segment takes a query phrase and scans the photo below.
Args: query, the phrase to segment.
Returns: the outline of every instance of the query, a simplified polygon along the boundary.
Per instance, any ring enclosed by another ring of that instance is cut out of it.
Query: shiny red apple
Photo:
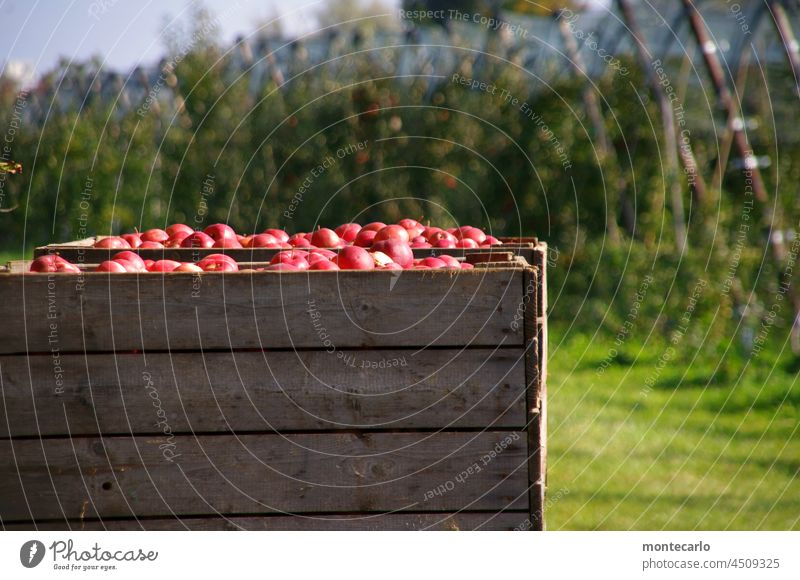
[[[356,246],[347,246],[341,250],[336,257],[332,260],[341,270],[370,270],[374,269],[374,262],[368,251],[363,248]]]

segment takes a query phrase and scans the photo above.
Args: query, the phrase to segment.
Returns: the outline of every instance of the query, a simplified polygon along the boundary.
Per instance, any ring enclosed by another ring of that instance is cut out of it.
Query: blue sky
[[[55,65],[62,56],[69,59],[84,60],[93,55],[104,57],[109,68],[126,70],[140,63],[149,64],[157,61],[164,51],[162,32],[169,17],[184,19],[195,0],[0,0],[0,12],[3,24],[0,36],[0,66],[12,60],[26,62],[37,73],[42,73]],[[290,33],[308,32],[313,21],[313,14],[325,6],[325,0],[204,0],[200,3],[219,17],[223,39],[231,40],[239,34],[252,32],[258,24],[280,15],[283,29]],[[383,0],[386,5],[397,5],[396,0]]]

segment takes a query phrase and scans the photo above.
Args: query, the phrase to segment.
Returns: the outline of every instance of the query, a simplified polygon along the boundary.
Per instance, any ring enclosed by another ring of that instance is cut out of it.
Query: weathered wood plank
[[[506,349],[469,349],[302,351],[202,353],[141,353],[86,355],[61,355],[55,362],[51,355],[0,356],[0,437],[46,435],[141,434],[174,433],[283,430],[525,427],[525,381],[523,349]]]
[[[32,522],[6,524],[0,528],[9,531],[35,530],[42,531],[141,531],[179,531],[188,530],[197,531],[220,530],[277,531],[299,531],[306,530],[329,531],[394,531],[417,530],[446,531],[511,531],[517,529],[527,529],[528,513],[519,511],[475,512],[421,514],[394,513],[390,514],[330,514],[303,516],[293,516],[275,515],[269,516],[194,518],[177,518],[71,521],[38,523]]]
[[[502,269],[455,271],[437,270],[401,272],[373,271],[287,273],[267,272],[226,274],[206,273],[200,275],[173,273],[162,275],[112,274],[37,274],[0,276],[0,317],[6,326],[0,337],[0,353],[60,352],[256,348],[344,348],[353,347],[522,345],[522,329],[512,329],[510,324],[519,301],[522,272],[519,268]]]
[[[347,512],[499,510],[528,508],[527,452],[524,432],[484,432],[394,433],[360,433],[280,435],[79,438],[0,441],[0,520],[103,518],[110,517],[237,514]]]

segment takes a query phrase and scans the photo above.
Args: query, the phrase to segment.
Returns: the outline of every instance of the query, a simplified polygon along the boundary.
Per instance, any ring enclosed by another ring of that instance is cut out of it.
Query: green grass
[[[623,364],[615,364],[598,376],[597,368],[608,352],[611,342],[580,337],[563,340],[551,332],[548,389],[549,412],[547,525],[549,529],[742,529],[800,529],[800,384],[789,364],[760,359],[746,365],[744,361],[728,365],[724,380],[715,373],[716,364],[712,356],[677,355],[658,375],[656,369],[666,345],[645,347],[637,356],[638,345],[625,345],[634,354]],[[657,379],[649,393],[644,386],[657,373]]]

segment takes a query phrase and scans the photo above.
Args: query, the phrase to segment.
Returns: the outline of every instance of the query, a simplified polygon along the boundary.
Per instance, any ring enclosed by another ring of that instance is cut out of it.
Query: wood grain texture
[[[414,346],[459,346],[522,345],[522,332],[510,324],[520,298],[522,272],[518,268],[462,271],[405,271],[399,276],[390,271],[365,271],[290,273],[265,272],[228,274],[206,273],[199,275],[173,273],[162,275],[112,274],[0,275],[0,319],[4,320],[5,330],[0,336],[0,353],[67,352],[96,352],[146,350],[185,350],[245,348],[344,348]]]
[[[506,349],[426,350],[276,351],[262,352],[60,355],[56,369],[52,356],[0,356],[0,436],[157,434],[167,427],[174,433],[284,430],[525,427],[525,373],[522,347]]]
[[[237,530],[260,531],[411,531],[416,530],[447,531],[512,531],[516,529],[527,529],[528,513],[519,511],[475,512],[420,514],[393,513],[389,514],[321,514],[306,516],[292,516],[276,515],[268,516],[196,518],[175,518],[72,521],[13,523],[0,528],[9,531],[104,531],[180,531]]]
[[[143,437],[80,438],[0,441],[0,520],[5,522],[44,519],[67,519],[146,516],[288,513],[483,510],[528,509],[527,453],[524,433],[507,432],[361,433],[282,435]],[[471,466],[474,472],[459,479]],[[439,486],[446,491],[432,494]],[[169,448],[172,460],[164,455]]]

